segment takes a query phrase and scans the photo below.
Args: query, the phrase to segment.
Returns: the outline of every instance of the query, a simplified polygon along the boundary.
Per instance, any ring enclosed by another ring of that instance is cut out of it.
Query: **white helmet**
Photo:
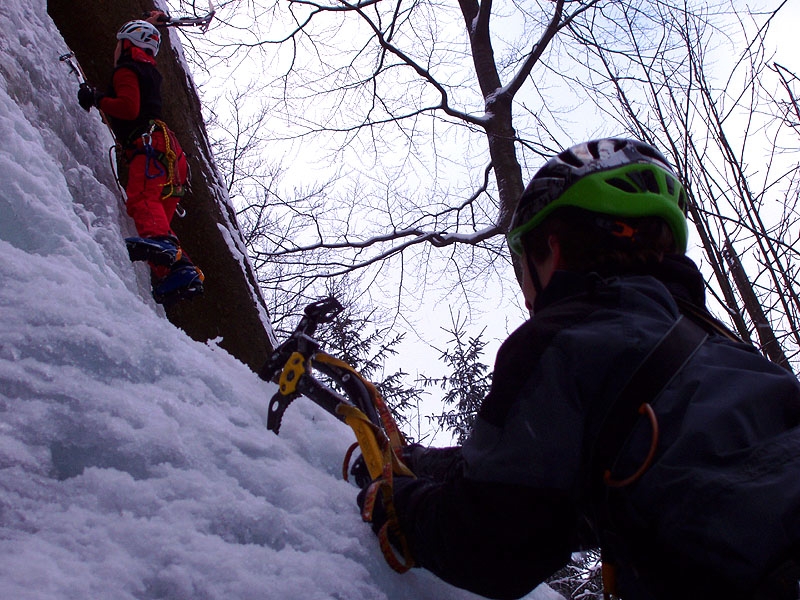
[[[152,52],[153,56],[157,56],[160,46],[161,35],[156,27],[147,21],[139,20],[134,20],[123,25],[116,36],[118,40],[126,39],[131,41],[135,46]]]

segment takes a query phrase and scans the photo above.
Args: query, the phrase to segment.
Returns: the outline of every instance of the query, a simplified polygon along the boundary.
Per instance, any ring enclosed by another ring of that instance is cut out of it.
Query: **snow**
[[[212,342],[198,343],[170,324],[150,298],[146,266],[129,264],[122,239],[134,232],[124,212],[108,160],[110,137],[95,111],[86,114],[76,103],[77,81],[57,58],[68,50],[46,12],[45,1],[4,0],[0,12],[0,598],[12,600],[280,599],[468,599],[477,597],[444,583],[422,569],[396,575],[385,563],[369,526],[361,522],[355,502],[357,488],[341,479],[341,460],[353,437],[345,426],[302,397],[288,408],[279,437],[266,430],[266,405],[274,389]],[[561,597],[543,585],[528,597],[538,600]]]

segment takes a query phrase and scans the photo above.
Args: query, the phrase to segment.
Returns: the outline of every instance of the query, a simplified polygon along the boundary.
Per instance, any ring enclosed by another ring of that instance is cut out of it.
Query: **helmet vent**
[[[641,143],[637,143],[636,146],[639,153],[656,161],[660,163],[665,163],[666,165],[666,160],[660,152],[654,148],[646,144]]]
[[[584,166],[584,161],[578,157],[570,150],[566,150],[557,157],[569,165],[573,167],[578,168]]]
[[[609,179],[605,182],[627,193],[635,193],[638,191],[634,185],[630,182],[624,179],[617,177]]]
[[[656,194],[660,193],[660,188],[657,180],[652,170],[648,169],[641,170],[629,173],[629,177],[638,185],[640,190]]]

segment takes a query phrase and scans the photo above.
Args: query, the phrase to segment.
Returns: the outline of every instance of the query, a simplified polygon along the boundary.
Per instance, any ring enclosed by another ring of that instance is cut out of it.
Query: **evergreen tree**
[[[482,401],[490,389],[492,376],[488,366],[480,360],[487,344],[483,339],[484,328],[476,337],[467,337],[465,326],[466,321],[451,315],[452,328],[443,330],[451,336],[446,350],[440,350],[440,358],[451,370],[451,374],[436,378],[422,376],[420,380],[425,388],[438,386],[447,392],[441,401],[445,409],[443,413],[434,417],[440,426],[452,432],[458,443],[463,443],[471,432],[475,417]]]
[[[407,432],[424,390],[405,384],[407,374],[400,369],[386,375],[385,368],[387,358],[398,355],[397,346],[403,341],[405,333],[390,334],[391,325],[382,325],[385,319],[376,308],[367,308],[360,302],[350,297],[348,290],[356,289],[345,282],[329,283],[326,295],[336,297],[344,308],[331,322],[320,326],[314,336],[320,343],[323,351],[351,365],[376,386],[399,426],[410,441],[413,437]],[[324,379],[324,375],[317,373],[315,375]]]
[[[574,554],[567,565],[555,573],[547,581],[549,586],[570,600],[599,600],[604,598],[601,565],[602,565],[599,548]]]

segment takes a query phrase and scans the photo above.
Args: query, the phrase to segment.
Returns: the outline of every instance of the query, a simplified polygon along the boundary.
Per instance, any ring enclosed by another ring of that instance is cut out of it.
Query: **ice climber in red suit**
[[[154,24],[167,18],[162,11],[152,11],[146,20],[134,20],[123,25],[117,34],[117,44],[114,55],[115,68],[108,93],[99,92],[87,84],[83,84],[78,93],[79,104],[88,111],[93,105],[105,114],[128,166],[128,179],[126,187],[127,212],[134,222],[139,237],[125,238],[131,261],[148,261],[153,274],[153,295],[156,303],[167,304],[203,293],[203,275],[181,248],[179,241],[171,227],[171,222],[187,181],[187,167],[186,158],[174,134],[162,120],[161,75],[156,67],[156,57],[160,48],[161,34]]]

